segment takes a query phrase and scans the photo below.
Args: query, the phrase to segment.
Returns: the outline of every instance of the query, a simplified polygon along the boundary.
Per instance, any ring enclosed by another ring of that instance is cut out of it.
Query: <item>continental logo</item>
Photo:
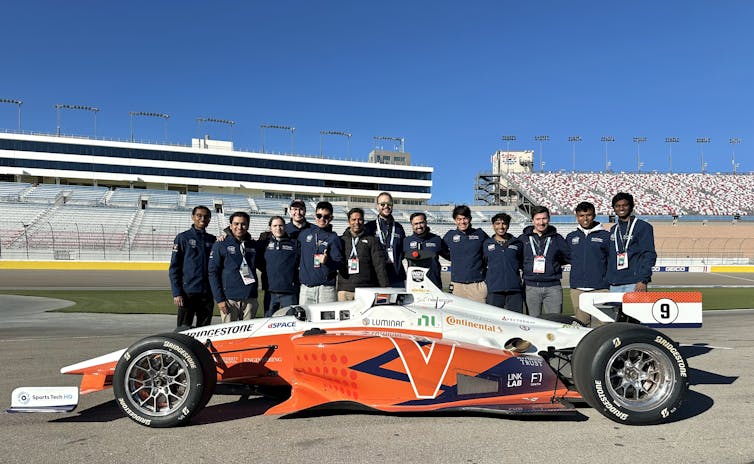
[[[163,345],[164,347],[169,348],[178,353],[183,357],[190,367],[194,369],[196,368],[196,364],[193,356],[189,353],[182,347],[169,341],[165,341]]]
[[[628,414],[622,412],[613,405],[607,397],[604,392],[601,381],[595,379],[595,386],[598,397],[600,401],[608,411],[620,419],[624,421],[628,419]]]
[[[147,426],[151,426],[151,419],[146,419],[134,413],[128,406],[123,398],[119,398],[118,400],[121,407],[127,415],[137,422]]]
[[[682,377],[687,377],[687,370],[685,362],[683,358],[674,345],[664,338],[659,335],[655,337],[655,342],[666,348],[673,356],[677,363]]]
[[[449,325],[453,326],[458,325],[466,327],[480,330],[493,333],[502,333],[502,327],[495,325],[471,321],[464,319],[454,317],[454,316],[449,315],[445,317],[445,322]]]

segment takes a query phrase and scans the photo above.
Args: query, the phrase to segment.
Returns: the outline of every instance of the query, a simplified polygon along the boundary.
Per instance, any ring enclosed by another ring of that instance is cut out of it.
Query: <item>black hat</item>
[[[299,199],[295,199],[291,202],[290,207],[291,208],[295,208],[293,207],[300,208],[306,210],[306,206],[305,202]]]

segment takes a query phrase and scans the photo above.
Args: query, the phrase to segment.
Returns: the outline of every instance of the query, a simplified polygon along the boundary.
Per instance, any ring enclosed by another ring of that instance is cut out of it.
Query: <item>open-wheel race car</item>
[[[517,415],[573,413],[573,402],[584,401],[615,422],[640,425],[668,421],[677,411],[689,387],[689,365],[672,339],[647,325],[667,327],[697,327],[701,325],[701,296],[697,293],[590,293],[582,295],[582,308],[604,324],[592,330],[561,314],[535,318],[444,293],[429,281],[424,268],[410,267],[406,288],[357,288],[354,301],[294,306],[281,309],[273,317],[208,326],[147,337],[122,350],[62,368],[61,373],[83,375],[80,387],[25,387],[14,390],[11,411],[69,411],[76,407],[78,396],[112,387],[118,406],[134,421],[153,428],[183,425],[203,409],[214,393],[235,385],[283,399],[265,414],[285,414],[314,409],[368,409],[392,413],[430,411],[478,411]]]

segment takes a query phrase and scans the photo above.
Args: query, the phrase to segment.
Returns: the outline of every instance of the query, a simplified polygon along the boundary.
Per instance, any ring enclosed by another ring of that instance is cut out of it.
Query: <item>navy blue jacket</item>
[[[298,289],[298,269],[300,257],[300,243],[285,236],[277,239],[270,233],[260,245],[258,259],[258,265],[264,276],[263,281],[265,290],[278,293],[295,293]]]
[[[301,232],[311,228],[314,225],[306,221],[303,226],[299,229],[293,222],[289,222],[285,224],[284,230],[287,236],[293,240],[297,240]]]
[[[388,270],[388,276],[391,286],[403,285],[406,278],[405,270],[402,264],[404,250],[403,243],[406,235],[403,226],[391,217],[391,221],[386,221],[383,217],[379,217],[375,220],[365,222],[364,229],[367,234],[375,236],[381,245],[385,254],[386,263]],[[392,247],[392,256],[387,256],[387,249]],[[380,231],[377,230],[377,221],[380,221]]]
[[[338,271],[343,259],[343,245],[339,236],[332,231],[332,226],[328,225],[326,229],[322,229],[314,225],[300,233],[298,239],[300,246],[300,252],[299,277],[301,284],[311,287],[324,285],[335,286]],[[326,262],[318,267],[314,268],[314,255],[323,253],[327,252]]]
[[[449,231],[444,235],[443,240],[450,252],[451,260],[451,281],[459,283],[472,283],[484,281],[483,246],[484,241],[490,237],[481,229],[475,229],[469,226],[466,233],[462,232],[458,229]]]
[[[569,277],[570,288],[580,288],[607,289],[609,285],[606,279],[608,253],[610,242],[610,234],[596,221],[591,229],[584,229],[580,226],[566,236],[566,242],[569,247],[571,266]]]
[[[193,225],[190,229],[175,236],[169,270],[169,275],[173,297],[184,296],[191,294],[209,294],[211,290],[208,278],[208,262],[211,249],[216,240],[214,235],[198,230]]]
[[[486,265],[486,278],[485,280],[488,292],[507,292],[522,291],[522,286],[521,271],[523,263],[523,244],[518,238],[514,237],[510,234],[506,234],[506,242],[502,244],[498,242],[493,238],[489,238],[484,241],[483,253]]]
[[[225,239],[214,244],[209,260],[209,279],[214,299],[217,303],[229,300],[240,300],[257,298],[258,283],[256,279],[256,268],[257,242],[252,240],[245,241],[245,253],[246,261],[252,272],[255,282],[248,285],[244,284],[240,274],[242,259],[240,248],[241,242],[232,235],[228,235]]]
[[[519,238],[523,245],[524,260],[523,265],[523,278],[526,285],[533,287],[549,287],[559,285],[562,277],[562,265],[569,262],[569,250],[564,238],[559,234],[554,226],[548,225],[541,237],[535,233],[532,226],[527,226]],[[548,237],[550,242],[545,259],[545,269],[543,273],[533,273],[534,259],[531,243],[533,241],[537,255],[544,253]]]
[[[434,285],[441,289],[443,288],[441,277],[441,266],[439,260],[439,256],[449,259],[449,251],[444,241],[437,235],[428,231],[423,237],[416,234],[413,234],[405,239],[403,251],[407,261],[413,251],[427,250],[435,253],[435,257],[431,259],[429,270],[426,275]]]
[[[653,229],[649,223],[632,217],[636,222],[633,232],[633,236],[630,240],[628,248],[628,269],[617,270],[616,231],[620,224],[623,241],[618,240],[618,247],[621,252],[625,251],[625,244],[628,239],[629,224],[623,224],[619,221],[610,229],[610,240],[608,262],[607,281],[612,285],[620,285],[651,281],[652,269],[656,262],[657,255],[655,249]]]

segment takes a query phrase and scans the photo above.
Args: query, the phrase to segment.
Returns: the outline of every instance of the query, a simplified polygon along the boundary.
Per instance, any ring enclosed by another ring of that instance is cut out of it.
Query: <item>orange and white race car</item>
[[[137,423],[153,427],[180,426],[202,410],[214,393],[238,387],[284,399],[265,413],[286,414],[317,408],[368,409],[393,413],[427,411],[481,411],[512,415],[572,413],[574,401],[584,401],[618,423],[643,425],[667,421],[676,413],[689,387],[689,367],[677,344],[664,334],[643,324],[670,327],[701,326],[701,296],[697,293],[583,294],[582,307],[605,324],[595,329],[583,327],[567,316],[557,315],[535,318],[443,293],[426,278],[426,269],[415,267],[409,269],[406,289],[358,288],[354,301],[294,306],[281,309],[273,317],[228,323],[147,337],[124,349],[62,368],[60,373],[83,375],[79,387],[21,387],[13,392],[11,411],[70,411],[78,404],[78,396],[112,387],[118,406]]]

